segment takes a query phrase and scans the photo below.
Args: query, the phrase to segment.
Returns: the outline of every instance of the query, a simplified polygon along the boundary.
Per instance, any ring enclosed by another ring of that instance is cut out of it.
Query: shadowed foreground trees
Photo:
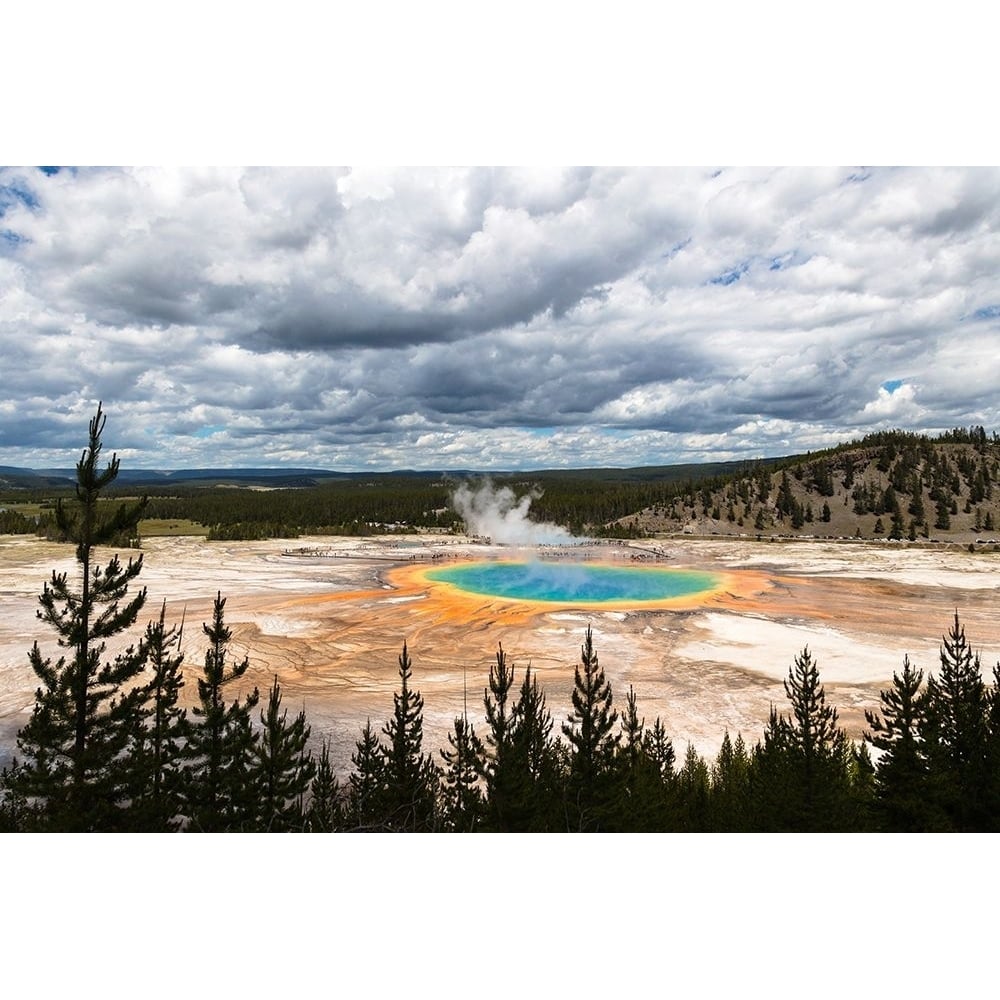
[[[860,819],[867,811],[871,792],[864,768],[844,731],[839,727],[836,709],[828,705],[817,666],[807,648],[795,660],[783,685],[792,711],[787,717],[772,710],[763,741],[755,747],[750,774],[750,785],[755,807],[754,828],[777,831],[817,832],[822,831],[840,832],[861,828]]]
[[[854,745],[839,727],[836,710],[827,703],[816,662],[807,649],[795,657],[786,680],[787,713],[774,708],[760,740],[749,752],[742,734],[725,734],[715,762],[706,761],[690,744],[677,768],[672,743],[660,718],[647,727],[633,689],[628,692],[617,732],[607,724],[614,714],[611,687],[600,668],[591,631],[582,645],[570,740],[553,737],[553,722],[536,675],[527,667],[512,705],[516,668],[499,652],[485,700],[492,722],[487,740],[480,741],[467,714],[457,717],[438,765],[423,750],[423,700],[413,683],[416,669],[405,644],[399,659],[399,688],[393,697],[392,714],[380,731],[369,721],[359,739],[349,779],[342,787],[330,767],[328,743],[324,743],[318,766],[307,747],[308,729],[304,711],[289,723],[276,679],[258,726],[251,725],[248,700],[226,703],[209,679],[201,679],[202,705],[179,751],[162,754],[164,802],[174,802],[168,789],[183,788],[175,807],[150,810],[149,775],[123,751],[123,773],[145,774],[147,793],[117,807],[102,828],[97,805],[88,812],[92,829],[154,829],[157,814],[164,828],[211,831],[556,831],[892,831],[996,829],[997,776],[988,766],[996,751],[997,682],[975,684],[980,658],[970,652],[957,619],[942,646],[942,675],[926,685],[908,660],[881,699],[881,712],[869,712],[866,739],[879,755],[873,764],[865,743]],[[61,806],[32,796],[18,766],[5,774],[0,829],[51,829],[66,819]],[[207,625],[206,675],[228,681],[244,662],[227,667],[228,632],[222,616],[224,600],[217,596],[212,624]],[[583,723],[587,710],[594,715],[590,748],[595,783],[582,783]],[[152,746],[152,713],[135,715],[148,729],[136,746]],[[955,788],[977,788],[979,799],[966,803]],[[589,710],[581,692],[589,671],[593,693]],[[222,747],[216,767],[209,765],[215,744]],[[964,690],[967,699],[959,710],[955,697]],[[966,735],[962,743],[956,720],[962,718]],[[503,786],[488,778],[503,773]],[[963,670],[962,686],[951,674]]]

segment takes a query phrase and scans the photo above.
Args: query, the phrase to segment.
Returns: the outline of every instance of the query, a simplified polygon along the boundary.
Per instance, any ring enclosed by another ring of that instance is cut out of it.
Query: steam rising
[[[556,524],[532,522],[528,515],[532,500],[542,496],[538,487],[518,498],[510,487],[495,488],[488,479],[474,489],[463,482],[452,495],[452,505],[465,522],[467,533],[490,537],[493,542],[506,545],[554,545],[575,543],[581,540]]]

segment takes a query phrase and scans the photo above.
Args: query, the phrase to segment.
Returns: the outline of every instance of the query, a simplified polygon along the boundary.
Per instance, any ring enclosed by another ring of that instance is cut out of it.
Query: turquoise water
[[[720,581],[716,574],[699,571],[646,567],[624,567],[588,564],[568,564],[537,562],[482,562],[473,564],[436,568],[426,572],[427,579],[451,584],[461,590],[477,594],[524,600],[570,603],[640,602],[662,600],[692,595],[711,590]]]

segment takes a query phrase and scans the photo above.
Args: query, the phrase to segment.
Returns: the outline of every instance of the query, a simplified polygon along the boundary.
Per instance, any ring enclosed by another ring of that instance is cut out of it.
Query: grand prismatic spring
[[[585,606],[643,606],[714,593],[720,582],[719,574],[654,567],[628,567],[603,564],[496,561],[482,561],[429,570],[425,575],[428,581],[449,584],[459,591],[484,596],[556,604],[579,604]]]
[[[864,730],[864,709],[877,707],[881,690],[901,668],[904,654],[925,671],[937,669],[939,644],[957,608],[987,673],[1000,655],[1000,608],[995,561],[989,556],[940,547],[859,545],[820,541],[774,544],[750,540],[671,540],[613,545],[505,547],[458,536],[423,535],[406,538],[313,538],[292,549],[287,541],[220,543],[193,537],[147,539],[141,581],[150,594],[142,622],[157,615],[164,600],[168,621],[185,620],[186,683],[181,700],[191,706],[205,653],[200,623],[209,620],[216,591],[225,596],[232,657],[251,659],[243,684],[266,691],[276,673],[289,709],[305,708],[315,740],[330,737],[334,764],[344,774],[367,719],[377,731],[390,716],[404,639],[414,664],[413,684],[424,697],[425,748],[436,753],[464,707],[478,730],[483,719],[482,696],[500,642],[515,668],[515,684],[530,663],[558,725],[569,712],[574,672],[587,626],[619,707],[632,684],[647,723],[659,716],[680,752],[691,742],[702,754],[715,755],[725,730],[759,740],[772,705],[785,708],[784,679],[795,655],[807,645],[819,666],[828,697],[852,737]],[[28,718],[37,684],[26,655],[36,638],[46,656],[61,652],[36,615],[40,590],[53,571],[76,573],[72,549],[38,539],[8,536],[0,541],[0,763],[13,753],[15,734]]]

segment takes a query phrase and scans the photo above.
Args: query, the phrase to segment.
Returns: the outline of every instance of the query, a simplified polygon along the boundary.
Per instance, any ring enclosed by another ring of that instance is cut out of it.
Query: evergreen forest
[[[980,426],[954,429],[934,438],[897,430],[877,432],[820,453],[753,461],[620,469],[590,469],[491,474],[493,485],[532,496],[531,513],[536,520],[558,524],[576,536],[638,538],[670,533],[768,538],[816,537],[918,543],[953,542],[995,552],[1000,546],[1000,440]],[[110,504],[134,498],[140,488],[147,501],[133,538],[154,530],[153,525],[179,522],[213,540],[250,540],[324,534],[352,536],[427,531],[461,531],[464,523],[451,502],[455,490],[470,474],[399,472],[287,477],[187,478],[165,485],[160,476],[106,486],[101,503]],[[64,538],[54,512],[59,499],[72,500],[75,489],[57,479],[14,477],[0,470],[0,533],[35,533],[51,539]]]
[[[152,500],[114,496],[119,459],[101,460],[105,415],[99,406],[77,468],[74,496],[56,499],[50,517],[58,536],[75,545],[76,573],[53,573],[40,593],[38,619],[57,637],[62,656],[43,656],[37,641],[27,655],[38,684],[33,712],[18,734],[16,758],[0,777],[0,829],[9,832],[959,832],[1000,830],[1000,663],[987,673],[957,613],[944,627],[938,668],[925,674],[904,659],[859,742],[848,738],[825,694],[817,662],[806,648],[789,664],[783,705],[774,706],[761,734],[724,733],[714,761],[675,746],[661,719],[647,720],[633,690],[612,692],[589,629],[581,638],[569,713],[559,727],[531,666],[519,670],[499,645],[482,695],[485,723],[478,733],[466,714],[455,718],[445,747],[425,746],[418,667],[403,641],[398,657],[398,686],[380,721],[369,721],[357,737],[349,775],[334,773],[328,742],[315,746],[304,710],[290,715],[276,676],[269,689],[230,696],[249,664],[231,654],[223,593],[217,593],[210,622],[167,622],[164,605],[150,614],[141,580],[142,549],[125,546],[131,557],[97,561],[97,547],[132,542]],[[996,445],[974,432],[955,444],[983,454],[957,471],[986,503],[996,476],[986,452]],[[200,636],[204,661],[192,667],[180,652],[182,634],[195,628]],[[194,683],[198,702],[189,712],[178,704],[182,687]],[[922,463],[919,476],[944,491]]]

